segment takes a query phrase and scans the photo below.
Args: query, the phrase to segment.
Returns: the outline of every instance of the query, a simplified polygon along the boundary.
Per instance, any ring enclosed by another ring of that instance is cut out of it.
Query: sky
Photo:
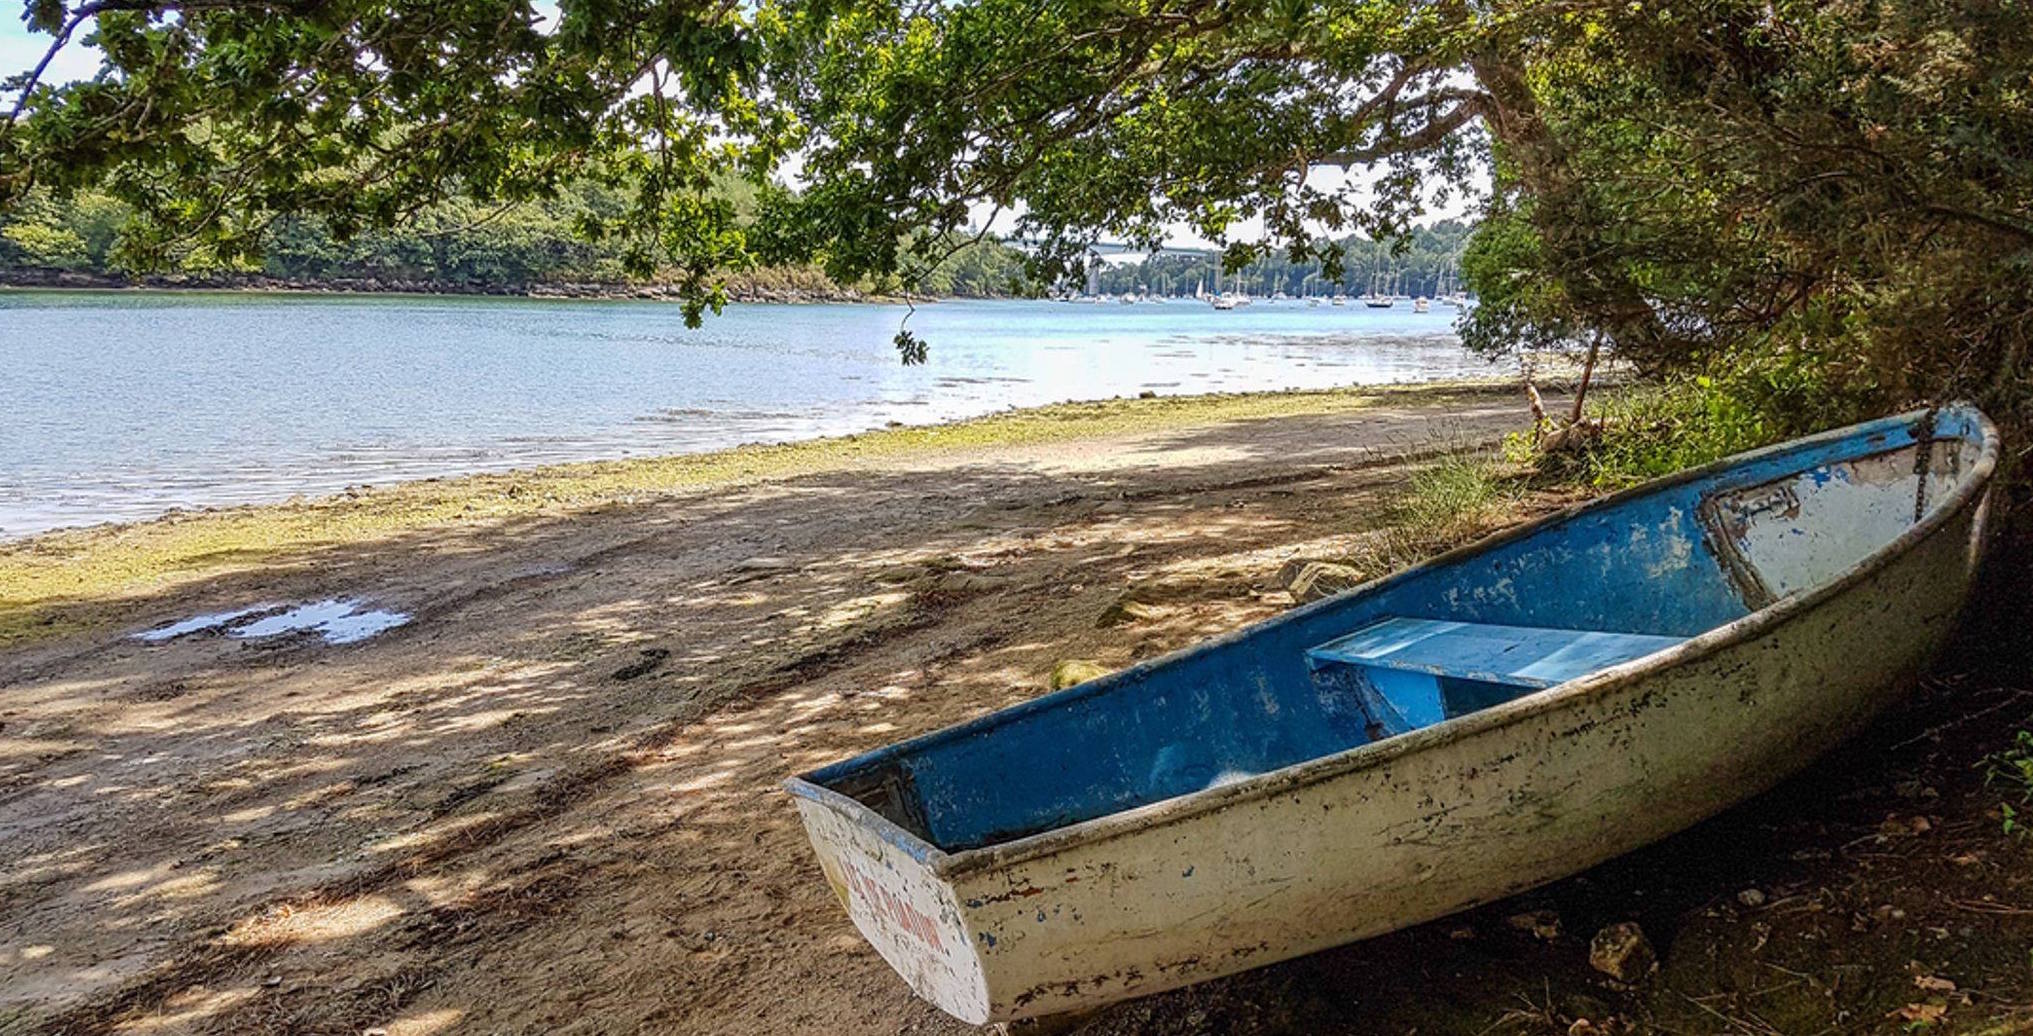
[[[0,0],[0,6],[11,13],[0,17],[0,79],[30,69],[42,58],[51,37],[30,32],[18,17],[19,0]],[[97,72],[97,52],[74,40],[59,53],[44,76],[45,82],[60,83],[88,77]],[[1352,181],[1359,184],[1368,179],[1366,171],[1358,169],[1346,174],[1337,168],[1325,167],[1313,170],[1309,178],[1314,187],[1324,190],[1336,190]],[[1431,208],[1428,219],[1457,218],[1470,214],[1476,206],[1474,195],[1487,192],[1487,177],[1466,198],[1458,191],[1448,204]],[[1168,227],[1167,243],[1175,247],[1196,248],[1209,244],[1186,225]],[[1254,240],[1262,235],[1262,221],[1254,220],[1238,225],[1231,233],[1238,240]],[[988,217],[991,208],[983,206],[975,213],[977,220]],[[0,98],[10,108],[15,98],[7,93]],[[997,230],[1012,222],[1006,213]]]
[[[20,20],[21,6],[17,1],[0,4],[8,13],[0,19],[0,79],[29,70],[41,59],[51,41],[49,36],[31,33]],[[61,50],[44,78],[57,83],[91,76],[97,69],[96,53],[74,43]],[[10,107],[13,101],[12,93],[3,97]]]

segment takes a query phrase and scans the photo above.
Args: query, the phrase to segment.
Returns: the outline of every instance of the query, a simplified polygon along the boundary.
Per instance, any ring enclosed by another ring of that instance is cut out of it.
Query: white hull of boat
[[[919,994],[958,1018],[979,1024],[1074,1011],[1181,986],[1417,924],[1555,880],[1670,835],[1767,789],[1854,733],[1899,696],[1942,646],[1961,610],[1980,555],[1987,495],[1980,485],[1953,510],[1896,538],[1839,578],[1771,605],[1669,649],[1484,711],[1243,781],[986,848],[946,855],[916,842],[863,803],[823,787],[800,788],[798,804],[826,874],[862,934]]]

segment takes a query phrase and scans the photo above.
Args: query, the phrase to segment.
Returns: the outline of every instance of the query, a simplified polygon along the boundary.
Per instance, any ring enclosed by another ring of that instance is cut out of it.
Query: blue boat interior
[[[1655,654],[1794,594],[1825,585],[1888,544],[1949,495],[1981,455],[1982,420],[1973,410],[1951,408],[1926,416],[1888,419],[1758,454],[1690,479],[1578,512],[1440,564],[1418,567],[1162,659],[806,774],[804,780],[852,797],[933,846],[950,852],[996,844],[1242,780],[1431,726]]]

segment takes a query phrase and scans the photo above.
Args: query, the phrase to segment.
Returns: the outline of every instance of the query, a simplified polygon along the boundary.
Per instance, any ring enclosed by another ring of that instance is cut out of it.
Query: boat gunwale
[[[1808,592],[1787,596],[1664,650],[1401,735],[1304,760],[1235,782],[1172,797],[1003,842],[952,852],[939,848],[862,803],[810,779],[875,753],[866,753],[786,779],[783,786],[791,794],[843,812],[948,881],[1138,831],[1146,831],[1391,762],[1409,754],[1518,723],[1752,639],[1804,615],[1883,568],[1963,513],[1989,486],[2002,446],[1994,423],[1972,403],[1959,401],[1833,429],[1725,457],[1560,509],[1541,518],[1505,529],[1330,597],[1291,609],[1268,622],[1326,609],[1351,596],[1375,592],[1426,570],[1450,566],[1543,529],[1740,466],[1964,410],[1974,418],[1981,448],[1976,461],[1943,502],[1895,538]],[[933,740],[993,728],[1040,710],[1109,691],[1189,653],[1241,640],[1262,623],[1254,623],[1143,662],[1101,679],[873,750],[899,756]]]

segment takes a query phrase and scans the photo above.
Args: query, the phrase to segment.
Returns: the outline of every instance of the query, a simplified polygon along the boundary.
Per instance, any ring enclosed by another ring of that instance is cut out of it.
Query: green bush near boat
[[[1596,431],[1576,437],[1565,449],[1542,453],[1534,436],[1518,435],[1506,442],[1505,458],[1534,466],[1542,476],[1599,489],[1617,489],[1798,436],[1882,416],[1873,396],[1840,383],[1816,358],[1794,354],[1762,355],[1747,352],[1702,374],[1673,376],[1624,384],[1589,395],[1583,422]]]
[[[2033,801],[2033,731],[2019,730],[2010,747],[1986,757],[1982,764],[1986,784],[2000,791],[2007,799],[1999,804],[2002,828],[2005,834],[2020,838],[2029,837],[2029,830],[2022,813]]]

